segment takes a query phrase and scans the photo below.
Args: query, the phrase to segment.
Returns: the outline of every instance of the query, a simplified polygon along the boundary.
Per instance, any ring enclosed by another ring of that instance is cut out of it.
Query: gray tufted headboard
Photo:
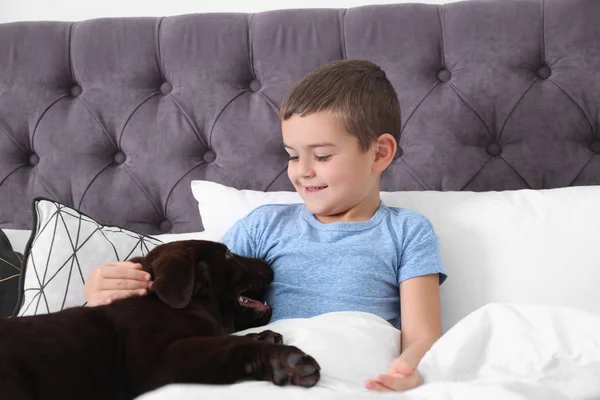
[[[29,22],[0,24],[0,228],[31,229],[30,201],[37,196],[48,197],[76,207],[96,219],[147,233],[200,231],[202,226],[190,188],[191,179],[204,179],[256,190],[293,190],[285,175],[287,156],[281,144],[277,107],[295,80],[321,64],[339,58],[364,58],[376,62],[386,71],[398,93],[403,116],[400,155],[384,176],[382,190],[498,190],[600,184],[600,138],[599,133],[600,67],[600,0],[494,0],[452,3],[444,6],[412,4],[370,6],[350,9],[290,10],[252,14],[200,14],[161,18],[98,19],[79,22]]]

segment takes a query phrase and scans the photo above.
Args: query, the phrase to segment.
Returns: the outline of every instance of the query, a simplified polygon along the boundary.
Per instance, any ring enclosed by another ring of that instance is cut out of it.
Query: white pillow
[[[443,322],[444,332],[471,312],[490,302],[568,306],[600,314],[600,290],[596,287],[600,281],[600,260],[595,251],[600,235],[600,185],[546,190],[525,190],[498,192],[440,192],[430,191],[382,192],[381,197],[385,205],[410,209],[428,217],[440,239],[443,258],[449,278],[441,287]],[[208,181],[192,181],[192,193],[198,202],[202,220],[206,230],[219,237],[239,219],[261,204],[276,203],[302,202],[296,192],[265,192],[235,189]]]
[[[240,190],[213,182],[207,181],[192,181],[191,186],[193,194],[198,204],[203,226],[206,232],[217,241],[220,240],[223,235],[237,220],[242,218],[255,208],[265,204],[276,204],[299,203],[304,202],[297,192],[288,192],[284,191],[276,192],[267,192],[248,190]]]
[[[35,223],[31,232],[33,239],[31,246],[25,256],[25,265],[20,285],[19,301],[20,307],[18,316],[44,314],[85,304],[84,287],[85,280],[93,269],[106,262],[121,261],[146,254],[159,244],[178,240],[199,239],[211,240],[207,232],[176,234],[165,234],[153,236],[145,235],[130,230],[102,224],[72,208],[55,201],[39,198],[34,200]]]
[[[18,316],[45,314],[85,304],[84,287],[85,279],[94,268],[106,262],[126,260],[136,256],[143,256],[162,242],[155,238],[117,227],[102,225],[93,219],[68,206],[52,200],[38,198],[33,201],[34,221],[31,244],[26,253],[20,284]]]

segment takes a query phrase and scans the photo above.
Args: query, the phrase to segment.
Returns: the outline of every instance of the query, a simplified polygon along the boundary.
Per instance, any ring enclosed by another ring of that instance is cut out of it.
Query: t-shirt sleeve
[[[240,256],[256,258],[257,248],[255,241],[251,234],[245,226],[245,220],[241,219],[236,222],[223,236],[220,241],[228,247],[230,251]]]
[[[425,217],[415,218],[414,225],[408,230],[400,259],[400,266],[398,276],[398,284],[403,281],[415,277],[432,274],[439,274],[440,284],[444,282],[447,276],[442,260],[439,239],[430,223]]]

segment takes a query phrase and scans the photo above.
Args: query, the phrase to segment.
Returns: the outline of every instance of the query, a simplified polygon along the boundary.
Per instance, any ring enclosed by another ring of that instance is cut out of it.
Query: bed
[[[13,317],[50,312],[84,303],[82,287],[87,273],[100,263],[144,253],[160,242],[192,237],[215,240],[234,222],[259,204],[299,201],[286,175],[287,155],[282,146],[277,108],[294,81],[325,62],[342,58],[371,60],[382,67],[397,90],[402,111],[402,134],[396,159],[382,177],[382,199],[389,205],[409,208],[428,216],[440,238],[449,279],[441,286],[444,335],[421,362],[420,370],[427,384],[406,394],[371,394],[361,387],[364,380],[383,372],[399,348],[399,332],[373,315],[349,312],[327,314],[307,320],[277,321],[270,327],[317,358],[323,367],[323,380],[313,389],[279,388],[260,381],[224,386],[174,385],[143,395],[140,399],[313,398],[481,399],[600,399],[600,262],[595,252],[600,231],[600,121],[600,2],[593,0],[473,0],[442,5],[418,4],[375,5],[345,9],[290,9],[257,13],[188,14],[163,18],[113,18],[68,22],[29,21],[0,24],[0,227],[25,260],[15,287]]]

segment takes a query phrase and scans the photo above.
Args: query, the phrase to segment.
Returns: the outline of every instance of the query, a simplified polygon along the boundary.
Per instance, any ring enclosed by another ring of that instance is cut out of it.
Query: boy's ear
[[[397,143],[395,139],[392,135],[388,133],[384,133],[379,136],[376,141],[375,145],[376,147],[374,163],[373,167],[375,172],[382,173],[392,162],[396,153],[397,149]]]

